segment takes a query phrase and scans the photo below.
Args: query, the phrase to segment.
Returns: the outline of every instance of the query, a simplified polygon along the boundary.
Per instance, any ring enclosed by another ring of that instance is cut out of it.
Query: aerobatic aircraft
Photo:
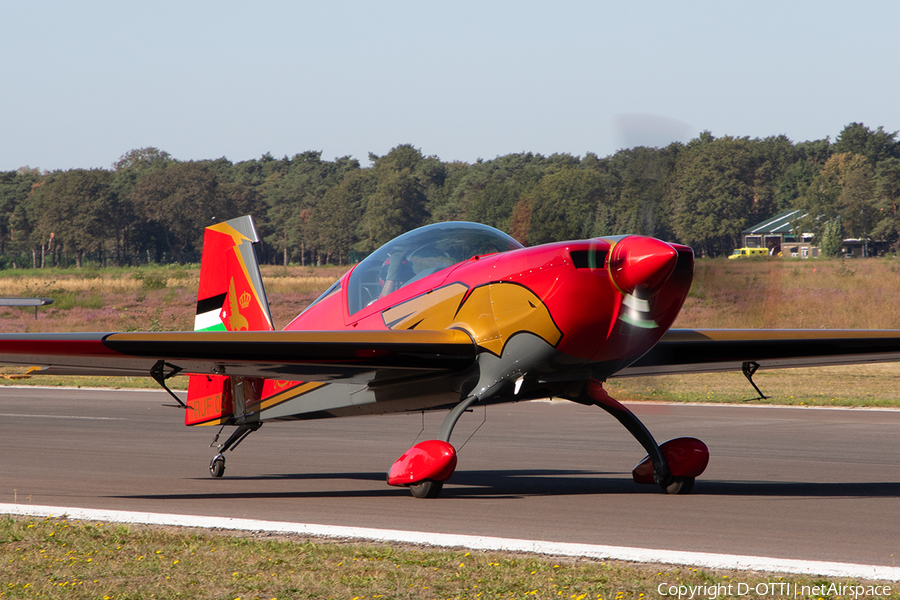
[[[525,247],[499,230],[475,223],[446,222],[419,228],[388,242],[350,270],[281,331],[275,332],[254,248],[259,239],[251,217],[241,217],[206,228],[194,332],[0,334],[0,363],[40,367],[47,374],[152,376],[183,407],[185,424],[236,427],[209,464],[211,476],[223,477],[226,453],[267,422],[432,410],[448,410],[436,439],[419,442],[389,467],[388,484],[408,487],[416,498],[436,498],[456,467],[457,455],[449,439],[459,417],[472,406],[555,397],[602,408],[622,423],[648,453],[633,471],[635,482],[654,484],[669,494],[688,494],[710,459],[707,447],[695,438],[678,438],[659,445],[640,420],[604,390],[604,381],[619,376],[742,369],[750,382],[757,368],[900,360],[900,331],[756,330],[670,330],[691,286],[694,258],[691,248],[638,235],[614,236]],[[190,376],[186,402],[170,391],[166,381],[177,374]]]

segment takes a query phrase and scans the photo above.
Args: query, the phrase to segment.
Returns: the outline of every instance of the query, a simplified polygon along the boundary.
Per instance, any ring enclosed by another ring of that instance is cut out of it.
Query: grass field
[[[145,269],[128,270],[112,268],[101,270],[51,270],[48,274],[35,270],[0,271],[0,293],[4,296],[49,297],[55,301],[51,306],[39,308],[36,320],[33,308],[0,308],[0,332],[104,331],[168,331],[191,330],[196,309],[199,268]],[[263,266],[262,270],[276,328],[282,328],[344,272],[344,268],[274,267]]]
[[[707,590],[742,582],[754,587],[759,583],[798,585],[797,598],[841,597],[807,593],[799,586],[830,585],[871,585],[871,582],[726,571],[712,571],[694,568],[564,559],[531,555],[322,541],[314,539],[207,532],[182,529],[70,521],[63,518],[29,519],[0,518],[0,598],[59,598],[116,600],[185,598],[230,600],[315,598],[356,600],[393,599],[487,599],[641,600],[661,597],[658,588],[681,585],[702,586]],[[866,597],[898,597],[895,584],[889,594]],[[739,597],[720,592],[712,597]]]

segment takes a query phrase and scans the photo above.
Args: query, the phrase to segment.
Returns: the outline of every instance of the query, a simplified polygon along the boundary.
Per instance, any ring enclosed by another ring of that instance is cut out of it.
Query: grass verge
[[[660,585],[732,586],[732,594],[719,592],[715,597],[737,597],[735,582],[804,585],[870,585],[874,582],[727,571],[711,571],[696,568],[566,559],[529,555],[338,542],[277,536],[238,535],[166,527],[132,526],[51,518],[40,519],[0,517],[0,598],[55,597],[128,600],[141,598],[268,599],[297,598],[343,598],[356,600],[386,598],[420,599],[561,598],[568,600],[620,600],[659,597]],[[866,597],[900,597],[894,584],[888,594]],[[800,593],[794,597],[823,598],[829,595]]]
[[[635,401],[705,402],[712,403],[863,407],[900,407],[900,362],[826,367],[760,370],[754,377],[754,381],[768,398],[760,399],[744,376],[738,372],[707,373],[611,379],[606,386],[612,396],[624,402]]]
[[[29,376],[24,374],[25,368],[0,366],[0,386],[26,386],[72,388],[144,389],[161,389],[156,382],[149,377],[102,377],[46,375]],[[188,390],[188,377],[175,377],[166,382],[169,387],[174,390]]]

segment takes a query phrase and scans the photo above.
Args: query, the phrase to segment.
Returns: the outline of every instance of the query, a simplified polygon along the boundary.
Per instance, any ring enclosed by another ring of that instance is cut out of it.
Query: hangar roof
[[[808,212],[798,209],[783,212],[769,219],[742,231],[742,235],[767,234],[776,234],[789,235],[793,233],[793,222],[807,216]]]

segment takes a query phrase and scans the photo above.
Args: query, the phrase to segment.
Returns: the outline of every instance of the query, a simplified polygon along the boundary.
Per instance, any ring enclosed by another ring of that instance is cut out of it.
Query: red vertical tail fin
[[[261,331],[274,329],[254,247],[260,241],[251,217],[244,216],[205,228],[195,327],[194,331],[238,331],[242,330]]]
[[[205,228],[194,331],[270,331],[274,329],[266,295],[254,247],[260,240],[251,217],[244,216]],[[254,398],[244,398],[244,382],[231,382],[228,376],[194,375],[190,377],[185,425],[211,425],[224,423],[238,411],[242,417],[246,399],[252,402]],[[236,394],[235,383],[240,383],[241,392]]]

